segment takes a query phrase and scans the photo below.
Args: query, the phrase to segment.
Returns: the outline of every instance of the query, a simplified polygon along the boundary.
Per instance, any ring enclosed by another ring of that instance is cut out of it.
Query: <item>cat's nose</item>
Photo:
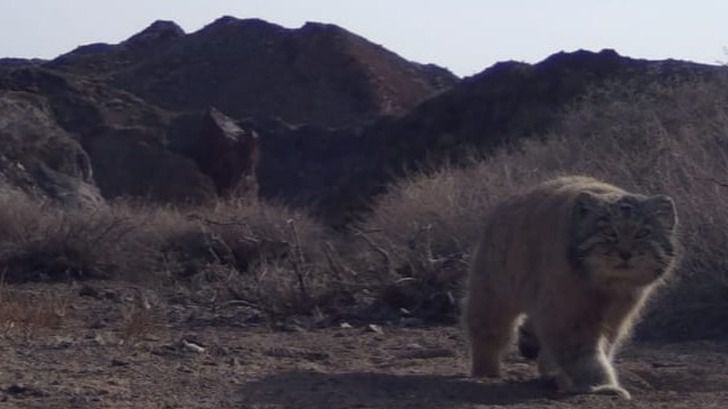
[[[622,260],[627,261],[632,258],[632,252],[628,250],[619,250],[619,255]]]

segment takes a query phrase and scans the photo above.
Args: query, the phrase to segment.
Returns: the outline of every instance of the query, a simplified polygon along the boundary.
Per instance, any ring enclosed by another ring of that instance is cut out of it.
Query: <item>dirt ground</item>
[[[237,305],[200,306],[181,297],[137,298],[135,288],[99,283],[88,285],[39,285],[5,289],[0,304],[2,323],[0,338],[0,408],[287,408],[314,409],[337,408],[482,408],[506,406],[516,408],[557,408],[577,406],[596,408],[728,408],[728,342],[705,341],[679,344],[639,344],[628,347],[617,362],[623,385],[633,393],[633,401],[627,402],[611,396],[559,396],[537,379],[534,365],[512,354],[507,361],[504,379],[483,381],[466,377],[465,346],[457,327],[370,326],[362,323],[317,328],[309,322],[292,323],[281,331],[271,332],[253,309]],[[54,299],[58,320],[35,318],[36,324],[15,323],[10,319],[13,301],[34,300],[29,305],[39,305],[38,296]]]

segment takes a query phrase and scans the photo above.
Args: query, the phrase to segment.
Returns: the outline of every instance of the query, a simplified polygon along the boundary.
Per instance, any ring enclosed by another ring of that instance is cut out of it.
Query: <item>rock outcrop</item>
[[[258,164],[258,135],[254,130],[243,129],[232,119],[215,108],[211,108],[203,114],[194,114],[181,115],[172,122],[168,135],[169,149],[182,155],[193,159],[201,171],[213,181],[217,194],[224,196],[235,195],[257,195],[256,169]]]
[[[2,151],[8,152],[4,155],[28,169],[35,169],[35,162],[41,161],[50,170],[57,172],[55,179],[74,178],[84,183],[97,186],[104,198],[135,196],[166,202],[200,201],[215,196],[213,181],[199,170],[193,160],[167,149],[166,136],[170,114],[125,91],[114,88],[89,78],[71,76],[44,68],[23,67],[0,73],[0,106],[14,107],[14,114],[8,114],[5,118],[16,118],[4,128]],[[17,101],[19,94],[39,107],[34,109]],[[18,152],[27,152],[23,157]],[[48,172],[37,173],[48,176]]]
[[[15,187],[22,187],[27,191],[49,197],[71,207],[94,207],[104,201],[95,185],[90,160],[77,138],[63,129],[56,123],[47,100],[37,94],[20,91],[0,91],[0,160],[0,170],[5,184]]]
[[[130,196],[172,203],[205,201],[220,195],[250,194],[257,191],[256,169],[259,163],[259,140],[253,130],[239,127],[236,120],[248,118],[278,118],[289,123],[322,126],[358,126],[386,115],[400,115],[431,96],[450,87],[459,80],[445,69],[406,61],[395,54],[337,26],[311,23],[297,29],[288,29],[259,20],[243,20],[226,16],[189,35],[173,22],[159,21],[119,44],[86,44],[53,60],[0,59],[0,183],[38,192],[65,204],[86,202],[94,203],[111,198]],[[276,157],[262,153],[272,164]]]

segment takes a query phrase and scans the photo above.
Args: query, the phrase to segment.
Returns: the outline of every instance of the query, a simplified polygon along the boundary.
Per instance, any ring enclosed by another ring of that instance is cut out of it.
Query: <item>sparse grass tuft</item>
[[[60,328],[66,316],[68,303],[65,298],[50,290],[38,292],[19,290],[3,284],[0,287],[0,334],[5,336],[12,335],[18,335],[28,338],[32,337],[42,330]]]
[[[122,313],[121,338],[127,342],[144,338],[144,337],[155,333],[159,331],[163,322],[162,318],[149,301],[140,289],[135,295],[132,303],[124,306],[121,312]]]

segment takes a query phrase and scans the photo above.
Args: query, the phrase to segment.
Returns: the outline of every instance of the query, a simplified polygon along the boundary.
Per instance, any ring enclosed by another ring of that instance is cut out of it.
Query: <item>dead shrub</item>
[[[332,268],[326,252],[326,243],[333,237],[327,229],[304,212],[291,210],[285,207],[257,201],[231,199],[218,202],[206,208],[197,209],[191,217],[199,220],[205,231],[225,244],[232,254],[234,262],[230,264],[239,274],[224,274],[227,297],[255,304],[272,320],[293,314],[309,313],[332,297],[332,293],[341,291],[340,278]]]
[[[320,253],[320,245],[328,234],[327,230],[303,211],[296,211],[286,207],[267,203],[256,200],[243,200],[231,199],[217,202],[210,206],[196,211],[193,216],[201,221],[207,230],[217,236],[229,246],[240,269],[244,270],[259,260],[289,260],[292,266],[295,260],[303,258],[308,260],[319,259]]]
[[[331,274],[330,250],[325,249],[331,233],[305,213],[251,199],[227,199],[191,208],[161,206],[120,200],[98,210],[83,212],[65,209],[14,192],[0,195],[0,264],[9,282],[95,278],[116,278],[164,285],[175,284],[187,285],[192,292],[215,292],[217,302],[234,299],[251,300],[275,316],[309,312],[333,292],[339,291],[338,278]],[[128,328],[124,332],[137,333],[144,316],[143,311],[136,309],[127,313]]]
[[[0,194],[0,264],[5,270],[5,278],[10,282],[21,282],[25,281],[97,278],[107,278],[117,275],[131,258],[124,240],[134,227],[133,223],[126,217],[104,208],[93,211],[64,210],[51,204],[40,202],[18,192]]]
[[[128,212],[135,214],[132,218],[139,225],[134,234],[136,241],[142,243],[150,255],[147,270],[167,284],[183,285],[193,301],[215,308],[230,302],[240,302],[255,307],[274,320],[294,314],[305,314],[315,309],[342,289],[339,276],[332,271],[325,244],[333,238],[328,230],[303,212],[249,198],[231,198],[188,209],[168,207],[130,206]]]

